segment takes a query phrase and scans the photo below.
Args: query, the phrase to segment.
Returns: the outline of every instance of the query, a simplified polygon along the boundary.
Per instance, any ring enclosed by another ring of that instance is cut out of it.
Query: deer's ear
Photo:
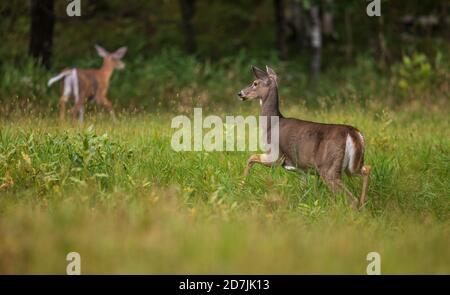
[[[276,83],[277,81],[277,75],[274,70],[266,65],[266,71],[269,77],[270,78],[274,80]]]
[[[95,47],[99,56],[104,58],[109,55],[109,52],[102,47],[98,45],[95,45]]]
[[[268,78],[268,74],[264,71],[260,69],[255,66],[252,66],[252,70],[254,75],[257,79],[259,79],[263,80]]]
[[[126,53],[127,51],[127,47],[121,47],[112,54],[113,58],[118,59],[122,59]]]

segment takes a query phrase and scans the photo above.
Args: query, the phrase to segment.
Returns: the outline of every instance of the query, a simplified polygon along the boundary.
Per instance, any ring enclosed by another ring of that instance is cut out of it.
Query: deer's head
[[[264,99],[268,94],[270,89],[277,86],[277,76],[273,69],[266,66],[266,72],[252,65],[252,71],[256,79],[247,87],[238,92],[239,98],[243,101],[257,99]]]
[[[104,62],[104,64],[109,65],[113,68],[115,69],[119,69],[120,70],[125,68],[125,64],[122,60],[127,51],[127,47],[122,47],[112,53],[110,53],[102,47],[98,45],[95,45],[95,47],[99,56],[103,58]]]

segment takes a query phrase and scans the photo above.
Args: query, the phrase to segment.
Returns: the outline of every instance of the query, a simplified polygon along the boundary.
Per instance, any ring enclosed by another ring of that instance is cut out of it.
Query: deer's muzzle
[[[237,94],[241,101],[244,101],[245,99],[245,93],[244,95],[243,91],[239,91],[241,92],[237,92],[239,93]]]

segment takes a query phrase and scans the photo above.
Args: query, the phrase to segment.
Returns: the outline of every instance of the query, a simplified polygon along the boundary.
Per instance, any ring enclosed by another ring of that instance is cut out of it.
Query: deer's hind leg
[[[70,112],[72,116],[73,120],[76,120],[77,115],[79,115],[79,119],[80,123],[83,123],[84,119],[84,103],[83,99],[79,98],[81,99],[76,100],[75,105],[71,108]]]
[[[73,86],[71,78],[71,76],[63,78],[65,79],[61,81],[61,95],[59,99],[59,116],[62,121],[65,119],[66,109],[66,104],[67,104],[69,100],[71,95],[73,95]]]
[[[339,191],[343,192],[347,197],[348,201],[352,206],[356,210],[358,206],[358,200],[345,185],[342,181],[341,177],[340,172],[330,172],[318,170],[323,180],[332,192],[334,194],[335,194]]]
[[[360,172],[362,177],[363,182],[362,186],[362,190],[361,195],[359,201],[359,206],[360,208],[364,206],[366,204],[367,200],[367,192],[369,180],[370,178],[371,166],[367,165],[365,165],[361,168]]]
[[[63,121],[65,118],[66,109],[66,105],[69,99],[69,96],[62,95],[59,100],[59,116],[61,121]]]
[[[75,103],[72,109],[71,108],[71,113],[74,121],[75,119],[76,121],[77,114],[79,118],[79,122],[82,123],[84,122],[84,105],[86,101],[87,103],[87,98],[89,94],[85,87],[78,87],[78,88],[74,90]]]

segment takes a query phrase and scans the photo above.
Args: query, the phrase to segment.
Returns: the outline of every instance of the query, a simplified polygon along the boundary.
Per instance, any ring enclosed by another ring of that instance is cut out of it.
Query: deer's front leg
[[[109,99],[105,96],[102,96],[100,99],[100,103],[105,107],[110,114],[113,120],[113,121],[117,121],[112,105],[112,104]]]
[[[250,172],[251,169],[254,164],[261,164],[270,167],[280,164],[280,159],[274,159],[274,157],[269,154],[253,154],[248,160],[247,165],[244,172],[244,176],[247,177]]]

